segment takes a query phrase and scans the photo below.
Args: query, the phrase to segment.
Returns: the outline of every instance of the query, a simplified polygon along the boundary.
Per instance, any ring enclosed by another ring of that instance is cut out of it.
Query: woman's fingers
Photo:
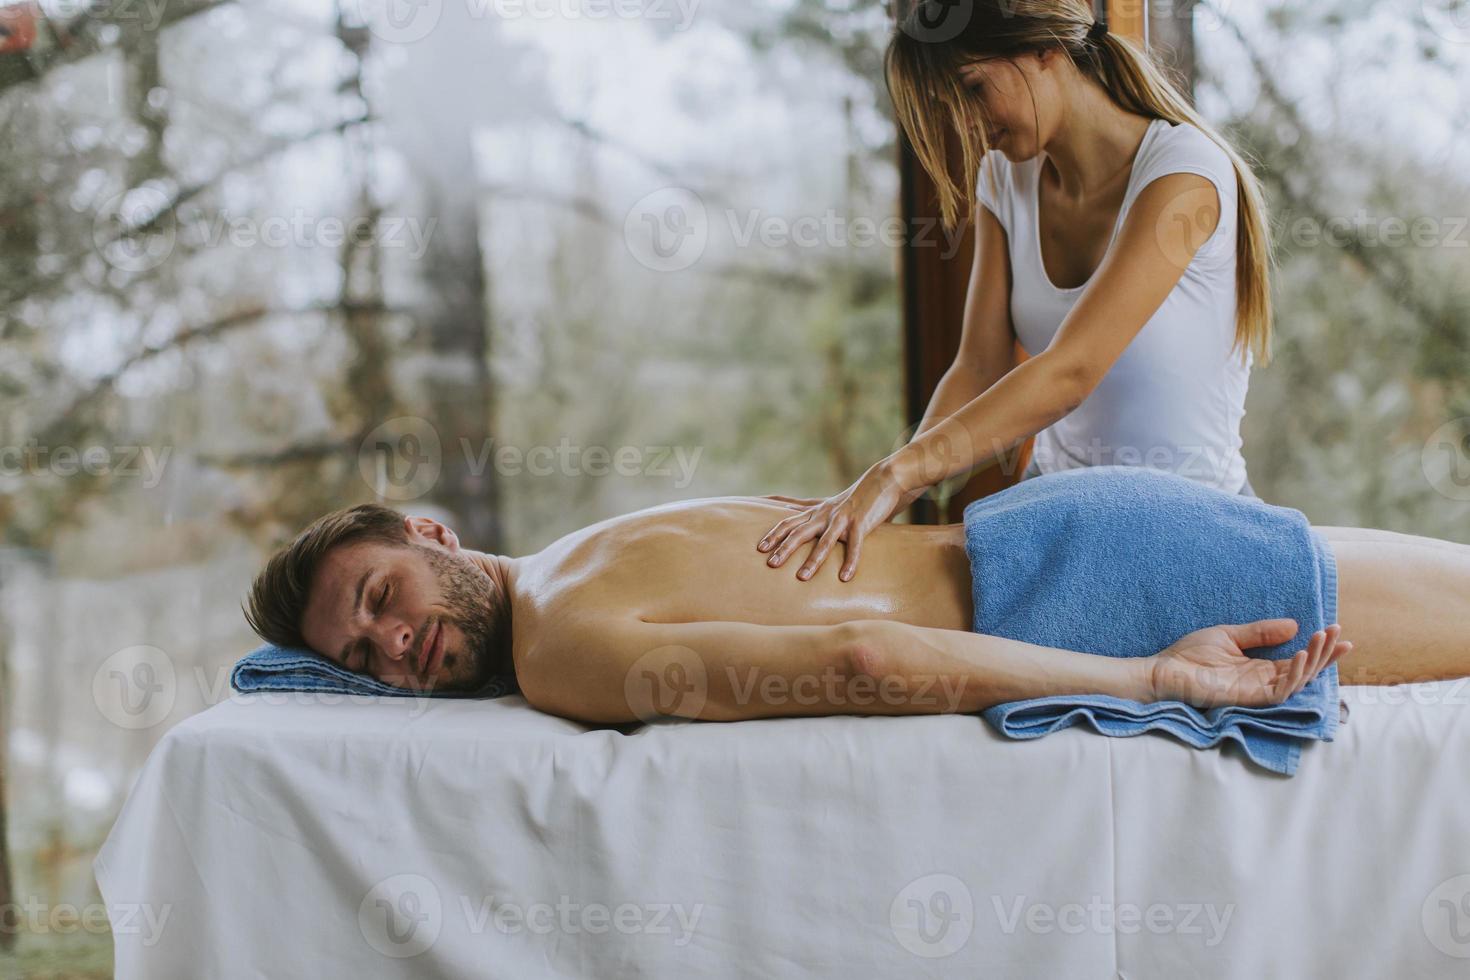
[[[860,559],[861,544],[865,536],[861,527],[855,526],[847,534],[844,563],[839,572],[840,581],[850,581],[855,574],[855,570]]]
[[[770,550],[778,545],[793,528],[810,520],[815,511],[809,510],[798,514],[794,514],[782,519],[761,539],[757,546],[758,550],[764,552]]]
[[[805,520],[810,520],[811,515],[804,511],[802,513],[784,517],[767,530],[766,534],[756,545],[756,551],[767,551],[779,544],[789,530],[798,525]]]
[[[840,512],[829,523],[828,527],[818,540],[807,559],[798,571],[797,576],[803,580],[809,579],[821,565],[848,525],[848,518]]]
[[[767,564],[772,567],[780,567],[794,551],[804,543],[824,532],[829,524],[830,516],[824,513],[818,514],[814,510],[812,518],[790,529],[783,540],[774,548]]]

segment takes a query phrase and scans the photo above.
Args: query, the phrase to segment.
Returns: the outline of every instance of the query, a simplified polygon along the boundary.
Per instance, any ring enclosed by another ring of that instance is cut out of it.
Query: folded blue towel
[[[243,693],[297,691],[355,695],[495,698],[518,692],[514,677],[496,676],[480,691],[473,694],[445,691],[414,691],[386,684],[372,677],[346,669],[306,649],[288,648],[267,644],[258,648],[239,660],[231,671],[230,682],[234,689]]]
[[[966,550],[973,574],[974,631],[1114,658],[1152,656],[1186,634],[1208,626],[1282,617],[1295,619],[1300,629],[1291,642],[1247,651],[1251,656],[1282,660],[1307,645],[1312,633],[1336,621],[1336,562],[1331,550],[1300,511],[1218,491],[1178,475],[1144,467],[1100,466],[1061,471],[1028,480],[965,507]],[[1254,762],[1278,773],[1293,775],[1304,739],[1332,740],[1339,722],[1337,666],[1333,664],[1286,701],[1267,707],[1225,706],[1202,710],[1178,701],[1146,704],[1104,695],[1053,696],[1003,703],[982,712],[998,732],[1010,738],[1035,738],[1085,721],[1103,735],[1130,736],[1152,730],[1165,731],[1200,749],[1234,739]]]

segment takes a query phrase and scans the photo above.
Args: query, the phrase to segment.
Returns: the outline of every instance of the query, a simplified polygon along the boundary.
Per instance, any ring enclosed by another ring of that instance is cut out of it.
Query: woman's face
[[[1048,60],[1032,53],[1007,59],[995,58],[970,63],[960,69],[961,81],[983,104],[987,120],[989,145],[1013,161],[1025,160],[1037,155],[1047,140],[1052,123],[1047,110],[1053,101],[1049,96],[1054,82]]]

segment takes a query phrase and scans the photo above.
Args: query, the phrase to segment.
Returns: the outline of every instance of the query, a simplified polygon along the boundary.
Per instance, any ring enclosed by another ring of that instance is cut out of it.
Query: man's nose
[[[378,640],[380,647],[388,658],[396,661],[405,657],[412,652],[414,634],[412,629],[407,623],[400,621],[390,621],[382,626]]]

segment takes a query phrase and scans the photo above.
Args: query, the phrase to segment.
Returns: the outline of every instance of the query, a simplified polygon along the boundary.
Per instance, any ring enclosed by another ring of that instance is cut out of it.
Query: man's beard
[[[470,693],[478,691],[494,678],[496,666],[496,593],[490,577],[468,558],[423,545],[414,545],[423,551],[436,578],[447,613],[442,616],[443,620],[458,627],[465,639],[465,647],[459,651],[446,650],[441,669],[447,676],[430,682],[437,690]],[[461,667],[457,662],[459,658],[468,658],[468,666]]]

